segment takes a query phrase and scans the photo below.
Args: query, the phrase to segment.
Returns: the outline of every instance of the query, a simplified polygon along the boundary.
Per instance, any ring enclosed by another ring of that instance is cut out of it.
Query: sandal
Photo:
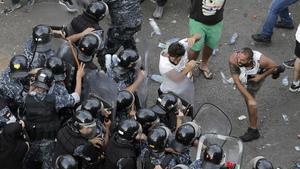
[[[199,68],[199,69],[203,74],[205,78],[206,79],[211,80],[213,77],[213,73],[209,70],[204,70]]]

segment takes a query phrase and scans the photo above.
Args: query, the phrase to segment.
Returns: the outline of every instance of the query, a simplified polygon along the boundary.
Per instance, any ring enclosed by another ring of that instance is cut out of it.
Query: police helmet
[[[156,113],[154,112],[150,109],[141,109],[137,111],[136,116],[137,121],[141,124],[143,128],[148,128],[154,123],[159,121],[159,119]]]
[[[51,32],[52,34],[52,31],[50,27],[45,25],[38,25],[33,28],[33,31],[32,33],[33,41],[38,44],[45,44],[50,42],[52,37]]]
[[[11,58],[10,63],[10,71],[11,77],[16,78],[23,78],[27,76],[28,75],[28,71],[27,58],[23,55],[15,55]]]
[[[103,103],[99,100],[96,98],[91,98],[89,99],[88,99],[82,102],[81,107],[82,110],[85,110],[90,112],[94,118],[95,118],[99,117],[99,113],[104,107]]]
[[[63,62],[61,58],[57,57],[52,57],[47,60],[46,67],[51,70],[54,76],[55,81],[61,81],[65,80],[66,76],[65,71],[66,73],[66,66],[64,62]]]
[[[175,136],[175,137],[177,141],[185,146],[189,146],[193,142],[195,138],[200,137],[201,131],[200,126],[193,122],[189,122],[182,124],[177,130]]]
[[[153,129],[148,135],[147,139],[148,143],[148,147],[154,152],[163,152],[168,141],[169,137],[171,133],[170,129],[164,126],[160,126],[158,127]]]
[[[134,68],[136,64],[139,59],[139,57],[138,53],[134,50],[130,49],[128,49],[121,51],[118,55],[118,60],[119,58],[118,66],[126,69]]]
[[[41,69],[36,73],[34,83],[33,81],[33,85],[38,87],[43,88],[47,90],[49,89],[53,81],[53,75],[52,71],[46,68],[43,68]]]
[[[140,131],[141,130],[141,126],[138,122],[133,119],[128,119],[123,121],[119,124],[118,129],[118,133],[117,131],[119,138],[120,138],[124,139],[128,141],[130,141],[134,140],[137,135]]]
[[[135,99],[135,97],[132,92],[131,92],[127,90],[123,90],[118,93],[117,102],[117,111],[124,111],[129,112],[131,109],[134,103]]]
[[[84,13],[88,16],[99,22],[100,21],[104,18],[108,10],[108,7],[106,3],[99,1],[101,2],[93,2],[89,4]]]
[[[218,165],[222,162],[223,156],[223,150],[220,146],[216,144],[214,144],[207,146],[207,147],[204,152],[204,161],[208,162],[212,164]]]
[[[74,115],[73,118],[73,122],[75,123],[73,123],[76,129],[79,130],[84,127],[87,128],[91,127],[95,127],[96,125],[95,119],[94,119],[89,111],[83,110],[77,110]]]
[[[163,93],[165,94],[161,94],[157,100],[156,105],[155,105],[151,108],[155,113],[164,115],[170,112],[174,112],[178,109],[176,108],[177,104],[177,98],[174,94],[170,93]]]
[[[78,164],[76,160],[75,161],[74,157],[68,154],[64,155],[61,155],[57,157],[55,164],[55,169],[78,169]]]
[[[260,156],[253,158],[250,162],[250,163],[252,167],[252,169],[273,169],[273,167],[272,163],[263,157],[261,156]]]
[[[78,48],[78,58],[81,62],[88,63],[86,62],[91,62],[93,58],[93,56],[98,48],[100,43],[99,38],[98,36],[92,33],[89,33],[81,38],[78,45],[77,50]]]

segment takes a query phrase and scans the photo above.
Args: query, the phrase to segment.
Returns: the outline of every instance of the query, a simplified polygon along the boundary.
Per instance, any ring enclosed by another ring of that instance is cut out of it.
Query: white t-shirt
[[[166,74],[167,73],[173,70],[175,72],[176,72],[180,73],[184,68],[186,63],[188,62],[187,53],[188,44],[187,39],[183,39],[179,41],[184,47],[185,47],[186,51],[184,55],[180,61],[177,65],[175,65],[170,62],[168,57],[164,56],[166,51],[162,51],[160,55],[159,68],[160,74],[162,75],[163,79],[163,81],[160,87],[160,90],[165,93],[171,91],[175,93],[176,94],[180,95],[184,92],[190,88],[191,88],[192,82],[189,78],[185,77],[183,80],[179,81],[174,81],[168,78]]]
[[[295,33],[296,39],[300,44],[300,25],[299,23],[297,30],[296,35]]]

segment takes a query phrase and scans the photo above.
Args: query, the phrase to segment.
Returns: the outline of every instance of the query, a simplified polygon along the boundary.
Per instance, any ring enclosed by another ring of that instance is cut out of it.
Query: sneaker
[[[290,69],[294,68],[294,64],[296,59],[293,59],[283,62],[283,65],[287,68],[292,68]]]
[[[298,86],[292,83],[292,84],[289,89],[289,91],[294,93],[295,92],[300,92],[300,85],[298,85]]]
[[[79,10],[77,9],[73,6],[73,4],[72,0],[59,0],[59,4],[63,5],[67,10],[67,11],[73,13],[71,12],[76,12]]]
[[[239,137],[243,142],[248,142],[259,138],[260,136],[258,129],[253,129],[249,127],[247,131],[244,135]]]
[[[257,42],[270,43],[271,41],[271,37],[265,36],[262,34],[254,34],[253,36],[252,34],[252,39]]]
[[[278,21],[275,25],[276,28],[289,29],[294,29],[294,25],[293,24],[289,25],[288,25],[285,23],[281,21]]]
[[[160,19],[162,17],[163,13],[164,7],[160,6],[156,6],[156,8],[154,12],[153,13],[153,17],[156,19]]]

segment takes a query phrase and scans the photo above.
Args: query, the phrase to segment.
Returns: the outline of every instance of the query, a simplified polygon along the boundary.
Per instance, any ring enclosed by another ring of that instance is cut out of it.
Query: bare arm
[[[74,43],[81,39],[81,37],[82,37],[91,32],[94,31],[94,28],[88,28],[86,29],[82,32],[75,34],[72,35],[66,38],[68,40],[69,40]]]
[[[247,100],[254,100],[254,97],[252,96],[241,82],[239,78],[240,72],[240,70],[238,66],[230,61],[229,62],[229,66],[232,78],[236,86],[240,92],[245,98]]]
[[[259,61],[260,65],[260,68],[266,69],[266,71],[264,73],[255,75],[256,76],[248,80],[257,82],[265,78],[271,74],[275,71],[277,66],[276,63],[269,58],[263,55],[262,55]]]
[[[260,60],[259,63],[260,61],[260,66],[265,69],[267,69],[267,71],[260,75],[263,75],[264,78],[273,73],[276,69],[277,65],[274,61],[267,57],[263,55],[262,55]]]
[[[185,67],[181,72],[178,72],[175,70],[174,69],[166,73],[166,76],[170,79],[175,82],[179,82],[183,80],[186,76],[197,64],[197,62],[193,60],[192,60],[188,62]]]
[[[76,77],[76,81],[75,92],[76,93],[80,96],[81,94],[82,82],[82,78],[84,75],[84,68],[85,66],[82,62],[78,68]]]

